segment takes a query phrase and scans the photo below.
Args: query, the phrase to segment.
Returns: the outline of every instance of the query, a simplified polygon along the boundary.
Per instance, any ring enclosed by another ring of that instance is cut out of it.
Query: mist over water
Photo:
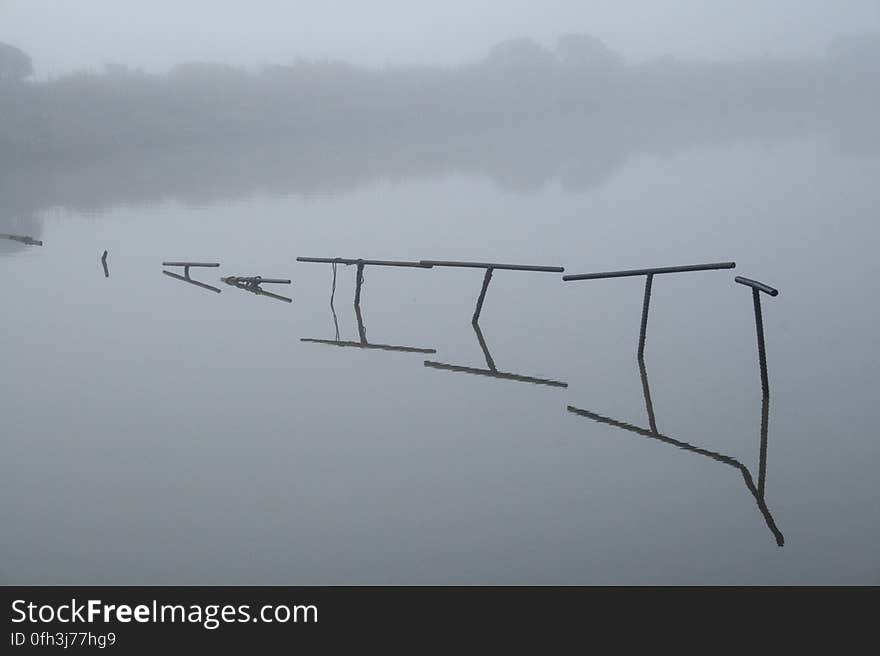
[[[489,45],[520,36],[528,36],[550,48],[560,33],[589,33],[612,45],[630,61],[638,63],[666,55],[693,60],[742,60],[766,56],[783,58],[817,56],[834,37],[880,29],[880,8],[876,0],[853,0],[831,3],[824,0],[726,0],[708,3],[697,0],[666,0],[662,3],[633,0],[600,1],[546,0],[538,4],[530,0],[446,0],[374,0],[368,3],[352,0],[280,2],[276,0],[158,0],[120,3],[114,0],[79,0],[73,3],[50,0],[5,0],[0,3],[0,40],[24,47],[35,57],[39,76],[54,76],[80,70],[100,71],[108,63],[122,64],[150,72],[163,72],[184,61],[214,61],[248,69],[303,59],[331,59],[371,68],[417,65],[454,66],[480,59]]]
[[[418,57],[404,46],[377,47],[367,57],[345,56],[360,46],[349,27],[305,54],[334,50],[344,60],[293,60],[293,54],[252,65],[265,54],[223,40],[230,57],[193,42],[172,62],[148,49],[127,64],[50,77],[24,38],[9,41],[33,61],[0,49],[0,521],[8,528],[0,567],[3,583],[875,583],[880,570],[876,475],[880,458],[873,398],[877,380],[876,209],[880,200],[880,37],[870,35],[870,2],[840,10],[805,2],[803,28],[762,58],[754,47],[656,58],[660,48],[633,35],[643,34],[636,21],[607,15],[605,25],[619,24],[620,42],[552,27],[549,11],[532,39],[478,32],[492,47],[459,52],[439,35]],[[736,269],[654,276],[642,359],[637,358],[645,277],[563,282],[559,274],[495,270],[477,326],[470,324],[483,276],[482,269],[365,267],[359,304],[356,266],[297,263],[296,256],[482,261],[564,266],[567,274],[736,260]],[[751,277],[781,290],[762,299],[769,391],[763,395],[751,291],[732,277]],[[21,3],[0,4],[11,30],[34,35],[32,14]],[[763,15],[748,4],[712,15],[752,26]],[[291,279],[293,284],[222,282],[221,276]],[[413,56],[396,66],[376,67],[392,47]],[[165,261],[219,262],[218,268],[163,267]],[[512,20],[528,23],[536,14],[511,9]],[[118,25],[109,4],[100,25]]]

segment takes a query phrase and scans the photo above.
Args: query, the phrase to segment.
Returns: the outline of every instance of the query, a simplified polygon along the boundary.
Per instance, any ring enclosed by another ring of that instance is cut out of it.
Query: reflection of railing
[[[403,267],[414,266],[418,268],[428,268],[413,262],[366,260],[351,260],[344,258],[297,258],[297,261],[329,263],[333,265],[333,280],[330,301],[330,306],[334,323],[336,335],[335,339],[301,338],[301,342],[314,343],[335,346],[412,353],[432,354],[436,353],[436,349],[375,343],[368,341],[360,305],[360,288],[363,282],[363,266],[367,265],[384,266],[399,266]],[[334,304],[336,285],[336,264],[356,264],[358,268],[354,309],[358,326],[359,340],[354,341],[339,340],[339,333],[338,320]]]
[[[777,526],[773,517],[765,502],[764,491],[765,476],[766,470],[767,438],[766,433],[762,434],[759,462],[759,481],[757,487],[748,468],[735,458],[695,446],[659,433],[654,430],[645,429],[625,422],[619,421],[582,409],[572,406],[567,406],[568,411],[587,418],[675,446],[681,449],[707,457],[737,469],[743,477],[745,485],[754,498],[765,521],[779,546],[784,546],[784,536]],[[762,416],[765,412],[766,403],[762,408]]]
[[[202,282],[191,279],[189,271],[191,267],[200,267],[215,268],[220,266],[220,263],[181,262],[162,262],[163,266],[184,267],[184,276],[179,274],[163,270],[162,273],[175,279],[192,284],[201,288],[217,293],[221,293],[220,289]]]
[[[562,276],[564,281],[579,281],[622,277],[641,276],[646,276],[638,353],[639,357],[643,357],[645,345],[645,337],[654,275],[661,274],[691,272],[735,268],[735,262],[722,262],[716,263],[663,267],[580,274]]]
[[[413,353],[432,354],[436,353],[436,349],[385,344],[371,343],[367,340],[366,330],[361,311],[360,304],[354,306],[358,327],[359,341],[347,341],[336,339],[332,340],[312,338],[301,338],[301,342],[316,343],[344,347],[354,347],[358,348]]]
[[[10,234],[0,233],[0,238],[2,238],[18,242],[26,245],[39,246],[43,246],[43,240],[38,240],[29,236],[15,235]]]
[[[474,321],[472,325],[485,358],[487,369],[466,366],[449,364],[426,360],[424,366],[432,368],[464,373],[487,376],[495,378],[563,388],[567,388],[568,384],[564,382],[512,373],[498,371],[484,338],[478,322]]]
[[[704,456],[735,468],[740,472],[747,488],[752,495],[767,525],[779,546],[784,546],[784,536],[778,528],[765,500],[768,442],[769,396],[769,388],[759,291],[774,296],[778,294],[777,290],[756,281],[744,278],[737,277],[736,282],[752,287],[753,291],[758,339],[759,363],[762,387],[762,398],[758,481],[756,485],[750,470],[738,460],[730,456],[696,446],[660,433],[657,427],[644,358],[644,349],[647,309],[644,309],[639,340],[640,345],[638,361],[649,428],[645,428],[595,413],[584,409],[569,405],[566,409],[571,413],[645,437],[657,440],[684,450]],[[646,294],[646,307],[651,286],[647,285]]]
[[[403,346],[373,343],[362,341],[358,342],[354,341],[336,340],[312,338],[301,338],[301,342],[322,344],[343,347],[354,347],[358,348],[411,353],[432,354],[436,353],[436,349]]]

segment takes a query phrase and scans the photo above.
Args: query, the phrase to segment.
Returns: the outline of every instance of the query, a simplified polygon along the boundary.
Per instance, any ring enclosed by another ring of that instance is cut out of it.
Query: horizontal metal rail
[[[601,279],[621,277],[687,272],[711,270],[726,269],[731,269],[735,267],[735,262],[721,262],[713,263],[651,268],[615,271],[569,275],[563,276],[563,281],[571,281]]]
[[[358,341],[341,341],[325,339],[307,338],[301,338],[301,342],[315,343],[343,347],[349,347],[413,353],[432,354],[437,353],[436,349],[413,347],[391,345],[371,343],[365,343]]]
[[[455,261],[426,260],[420,260],[421,264],[432,267],[456,267],[507,270],[562,273],[560,272],[564,272],[564,267],[495,263]]]
[[[172,266],[195,267],[218,267],[221,265],[218,263],[212,263],[190,262],[163,262],[162,265],[165,266]]]
[[[779,294],[778,290],[758,281],[740,276],[736,276],[734,280],[738,283],[766,293],[771,296],[775,297]]]
[[[296,257],[297,262],[314,263],[329,263],[333,264],[378,266],[401,267],[432,268],[429,266],[420,262],[410,261],[398,261],[362,259],[344,258]]]

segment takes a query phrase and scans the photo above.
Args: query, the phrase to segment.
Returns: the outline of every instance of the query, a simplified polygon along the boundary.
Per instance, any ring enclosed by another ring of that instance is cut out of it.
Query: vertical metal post
[[[481,291],[478,298],[474,314],[472,319],[472,323],[477,323],[481,312],[488,286],[492,278],[494,268],[488,266],[485,273]]]
[[[769,380],[767,368],[766,353],[760,292],[756,287],[752,289],[754,307],[760,371],[762,390],[762,406],[759,460],[758,491],[760,497],[764,499],[767,458],[767,449],[769,414]]]
[[[638,351],[638,357],[641,361],[644,356],[645,343],[646,339],[646,333],[649,309],[652,287],[653,277],[654,273],[647,273],[646,278],[643,302],[643,307],[639,340]]]
[[[762,398],[762,406],[761,429],[759,453],[759,462],[758,491],[759,495],[763,500],[765,493],[765,484],[767,464],[768,436],[769,406],[769,390],[765,389]]]
[[[765,394],[769,394],[769,384],[768,380],[766,355],[760,294],[759,289],[752,288],[755,317],[760,370],[761,378],[762,390]]]
[[[364,264],[362,261],[357,263],[356,286],[355,298],[354,302],[355,306],[359,306],[360,302],[361,293],[361,289],[363,281]]]
[[[335,340],[338,342],[340,338],[338,319],[334,304],[337,278],[337,262],[332,262],[332,281],[330,301],[330,306],[335,328]]]

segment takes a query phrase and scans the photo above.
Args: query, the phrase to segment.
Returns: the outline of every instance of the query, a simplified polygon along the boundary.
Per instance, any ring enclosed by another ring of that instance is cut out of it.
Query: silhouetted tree
[[[561,36],[558,40],[556,50],[558,57],[563,64],[580,68],[601,71],[616,70],[624,65],[624,60],[622,56],[609,48],[604,42],[597,38],[586,34],[568,34]]]
[[[25,52],[11,45],[0,42],[0,80],[21,80],[33,75],[33,68],[31,59]]]
[[[29,57],[14,47],[0,45],[0,181],[3,164],[20,157],[65,156],[89,157],[133,153],[140,149],[211,147],[221,144],[270,143],[284,138],[310,147],[328,139],[341,143],[396,141],[408,144],[424,135],[479,135],[486,129],[557,125],[563,120],[586,126],[609,120],[655,125],[662,120],[686,121],[761,108],[775,113],[820,111],[878,113],[878,37],[843,38],[825,59],[696,62],[671,59],[628,65],[601,41],[589,35],[571,34],[560,39],[554,52],[527,38],[509,40],[494,46],[483,60],[450,69],[424,67],[371,70],[333,61],[299,61],[253,73],[220,64],[190,62],[163,74],[147,73],[112,64],[102,73],[70,74],[35,83],[21,83],[32,71]],[[645,130],[652,139],[663,130]]]
[[[514,38],[499,43],[491,48],[484,62],[485,65],[502,69],[512,69],[525,72],[540,72],[554,66],[557,62],[554,54],[529,38]]]

